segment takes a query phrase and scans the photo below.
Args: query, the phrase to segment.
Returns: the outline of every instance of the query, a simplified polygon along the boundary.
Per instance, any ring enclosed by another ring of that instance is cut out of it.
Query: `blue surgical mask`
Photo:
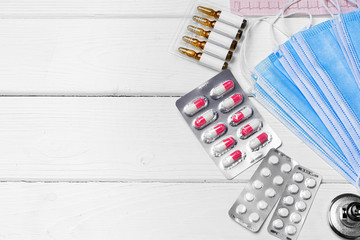
[[[254,77],[256,81],[253,92],[254,96],[264,105],[271,105],[267,109],[272,109],[276,116],[287,119],[286,122],[292,122],[286,125],[304,140],[309,139],[305,142],[318,152],[323,152],[322,156],[326,159],[329,164],[333,166],[346,178],[353,183],[356,178],[356,174],[349,163],[347,161],[339,147],[319,117],[296,86],[290,79],[285,70],[279,62],[275,54],[272,54],[255,67],[255,73]]]
[[[332,133],[337,142],[352,165],[356,169],[360,169],[359,165],[357,161],[360,157],[360,152],[356,144],[360,142],[360,138],[358,132],[360,133],[360,126],[352,113],[351,109],[347,109],[347,105],[337,98],[336,93],[332,94],[331,90],[336,91],[329,87],[333,82],[322,63],[327,64],[321,51],[318,51],[318,43],[321,45],[324,41],[324,37],[328,38],[330,37],[322,32],[332,26],[326,22],[305,31],[298,33],[287,42],[279,47],[280,49],[277,54],[279,61],[301,92],[305,97],[322,121]],[[303,35],[309,35],[318,40],[316,43],[309,41],[311,45],[305,41]],[[343,61],[337,60],[338,66],[348,66],[344,58]],[[333,71],[334,79],[339,79],[336,74],[340,75],[338,71]],[[335,57],[337,52],[330,49],[324,55],[334,52]],[[341,56],[340,47],[338,50]],[[341,67],[338,68],[344,72]],[[308,47],[312,46],[312,50]],[[336,62],[336,60],[330,59],[331,60]]]
[[[297,123],[303,123],[303,121],[295,117],[291,117],[268,95],[266,91],[261,88],[258,84],[255,84],[253,91],[254,95],[258,101],[262,103],[266,108],[269,111],[275,116],[286,126],[294,131],[301,139],[303,141],[314,151],[324,159],[325,159],[327,163],[344,176],[350,183],[355,184],[357,175],[351,166],[342,164],[342,163],[347,161],[340,149],[336,144],[331,135],[327,130],[325,126],[320,122],[318,128],[326,131],[318,132],[320,131],[315,132],[311,130],[305,125],[306,130]],[[328,142],[326,138],[331,139],[333,143]],[[310,137],[309,132],[311,135]]]
[[[333,20],[331,21],[332,27],[343,52],[354,76],[358,86],[360,89],[360,41],[359,43],[360,35],[360,9],[352,12],[335,16]]]
[[[341,83],[341,79],[354,83],[351,70],[329,22],[329,21],[310,29],[298,33],[267,58],[257,65],[252,72],[255,80],[248,80],[253,86],[252,94],[287,126],[350,182],[358,187],[359,172],[359,140],[360,132],[358,115],[353,108],[354,96],[348,94],[355,89],[346,88],[346,84]],[[335,59],[336,67],[332,68],[325,54],[322,54],[318,44],[319,38],[323,44],[335,44],[338,48],[328,50],[329,46],[325,50]],[[247,39],[245,39],[241,53],[243,67],[246,67],[245,45]],[[331,41],[327,41],[330,35],[324,36],[331,33]],[[346,73],[344,79],[340,73]],[[247,36],[249,36],[250,27],[247,32]],[[323,30],[327,34],[320,34]],[[266,21],[263,17],[260,21]]]

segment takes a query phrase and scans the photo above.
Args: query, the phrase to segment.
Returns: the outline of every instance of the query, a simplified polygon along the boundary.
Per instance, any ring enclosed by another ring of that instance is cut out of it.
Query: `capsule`
[[[219,85],[213,89],[211,90],[210,95],[215,98],[218,98],[227,93],[232,91],[234,87],[234,85],[233,81],[229,80]]]
[[[252,140],[251,140],[249,144],[251,149],[253,150],[258,148],[263,144],[268,141],[268,134],[266,133],[261,133],[261,134]]]
[[[224,124],[220,124],[212,128],[205,132],[204,137],[207,141],[212,140],[224,134],[226,130],[226,126]]]
[[[199,98],[186,105],[184,109],[185,114],[189,115],[187,116],[192,116],[203,108],[206,107],[207,103],[208,102],[204,99],[206,98],[200,97],[202,98]]]
[[[231,123],[234,125],[236,125],[247,119],[251,116],[253,112],[251,108],[250,107],[246,107],[241,110],[235,113],[231,118]]]
[[[261,121],[257,119],[254,119],[241,129],[240,134],[240,138],[242,138],[243,139],[248,137],[260,129],[261,125]]]
[[[229,12],[221,11],[220,10],[216,11],[210,8],[205,7],[201,6],[198,6],[197,8],[199,12],[200,12],[206,15],[214,18],[226,23],[234,26],[238,28],[244,29],[245,28],[247,24],[247,20],[237,15],[233,14]]]
[[[235,141],[233,137],[228,137],[230,138],[225,139],[219,143],[214,146],[214,148],[213,148],[216,153],[220,154],[229,149],[235,145]]]
[[[224,167],[224,168],[228,168],[230,167],[240,159],[241,159],[242,155],[241,151],[237,150],[236,150],[227,157],[223,159],[222,163]]]
[[[211,110],[210,110],[206,112],[201,116],[195,120],[194,125],[197,129],[200,129],[209,124],[215,117],[215,113]]]
[[[242,95],[238,93],[239,94],[235,94],[230,97],[226,99],[221,103],[220,107],[222,111],[227,112],[229,111],[237,105],[241,103],[243,100],[243,99]]]

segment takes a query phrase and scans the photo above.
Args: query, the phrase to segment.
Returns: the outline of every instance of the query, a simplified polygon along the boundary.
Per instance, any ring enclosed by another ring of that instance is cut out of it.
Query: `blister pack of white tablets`
[[[229,12],[228,6],[224,5],[219,5],[220,2],[214,2],[207,0],[196,0],[191,2],[186,14],[169,49],[170,52],[184,58],[208,67],[218,71],[221,71],[229,67],[229,62],[233,59],[234,51],[240,46],[239,41],[243,36],[244,29],[247,25],[247,20],[242,17]]]
[[[286,186],[287,181],[290,179],[292,171],[297,163],[281,152],[275,149],[271,149],[249,181],[234,204],[229,211],[229,216],[236,222],[253,232],[258,232],[273,208],[279,199]]]
[[[225,70],[192,91],[177,100],[176,105],[185,120],[204,148],[227,179],[233,178],[255,163],[263,158],[271,148],[277,148],[281,145],[281,141],[249,100],[244,91],[243,91],[230,70]]]
[[[274,214],[268,226],[268,232],[273,235],[281,239],[288,240],[295,240],[298,236],[307,216],[321,182],[321,177],[312,171],[302,166],[297,165],[294,169],[291,176],[275,210]]]

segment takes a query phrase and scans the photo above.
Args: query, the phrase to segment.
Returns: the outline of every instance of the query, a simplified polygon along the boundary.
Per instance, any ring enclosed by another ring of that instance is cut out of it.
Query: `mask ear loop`
[[[313,18],[311,13],[308,11],[295,11],[285,15],[281,14],[280,16],[276,16],[275,20],[269,25],[271,25],[271,29],[270,30],[274,47],[275,47],[274,51],[277,51],[278,47],[280,44],[277,40],[274,33],[275,24],[280,18],[286,18],[295,15],[299,15],[304,14],[309,16],[309,21],[307,25],[301,30],[304,30],[309,29],[312,25]],[[280,32],[288,38],[292,37],[290,36],[292,35],[284,34],[284,32],[280,31]]]
[[[348,0],[349,2],[357,6],[357,8],[360,8],[360,4],[358,3],[354,0]]]
[[[275,22],[281,17],[288,17],[296,14],[303,13],[309,15],[309,23],[305,26],[306,30],[312,26],[312,16],[309,12],[305,11],[298,11],[290,13],[291,14],[284,15],[284,12],[292,5],[301,0],[291,0],[290,2],[285,5],[278,15],[277,14],[275,18],[276,19],[271,22],[265,21],[270,17],[262,17],[249,26],[248,27],[244,34],[246,37],[244,38],[242,46],[240,50],[240,67],[242,74],[243,75],[250,86],[253,87],[255,83],[253,76],[255,76],[254,72],[250,70],[246,54],[246,49],[248,45],[248,40],[250,35],[250,31],[261,22],[264,21],[271,25],[271,32],[273,43],[278,45],[279,45],[275,38],[274,31],[275,28],[277,30],[285,36],[289,38],[290,36],[277,27],[276,28]]]
[[[280,11],[275,17],[273,21],[269,24],[271,25],[270,33],[273,43],[274,47],[278,46],[279,44],[275,37],[274,31],[274,26],[275,24],[278,20],[279,18],[284,16],[284,12],[292,5],[296,3],[301,0],[291,0],[286,4],[285,4],[283,8]],[[288,35],[286,34],[287,35],[283,34],[288,37]]]
[[[301,0],[291,0],[290,2],[285,5],[275,17],[275,18],[272,23],[269,24],[271,25],[270,32],[274,47],[274,51],[277,51],[280,44],[277,40],[274,33],[275,23],[281,18],[279,17],[284,18],[289,17],[298,14],[304,14],[309,16],[309,23],[304,27],[304,31],[305,29],[309,29],[312,25],[312,14],[308,11],[295,11],[284,15],[285,11],[289,8],[294,4],[300,1]],[[291,37],[287,34],[284,34],[284,32],[280,31],[284,35],[288,38]]]
[[[338,1],[336,0],[329,0],[329,1],[337,10],[339,15],[340,14],[342,13],[341,8]],[[323,7],[326,9],[333,19],[335,16],[333,12],[331,12],[331,11],[326,4],[325,0],[322,0]],[[352,0],[348,0],[351,1],[352,3]],[[359,5],[358,6],[359,8]]]
[[[255,83],[255,81],[252,77],[254,74],[255,73],[250,70],[249,65],[247,59],[248,59],[246,55],[246,49],[248,45],[248,40],[250,36],[250,31],[262,21],[263,21],[269,17],[262,17],[258,19],[258,20],[254,22],[249,26],[248,27],[244,33],[244,34],[246,37],[244,38],[242,46],[241,45],[239,56],[240,54],[240,67],[242,74],[250,86],[251,90],[252,89]]]
[[[359,183],[360,179],[360,173],[357,177],[356,182],[356,186],[359,191],[360,189],[360,181]]]

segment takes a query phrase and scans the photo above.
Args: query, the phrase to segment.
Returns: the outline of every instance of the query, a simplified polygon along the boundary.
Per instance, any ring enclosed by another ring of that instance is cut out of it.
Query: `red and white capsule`
[[[191,102],[185,106],[184,111],[188,116],[192,116],[203,108],[206,107],[207,103],[208,102],[204,99],[206,98],[201,97]]]
[[[235,163],[241,159],[242,155],[241,151],[237,150],[236,150],[227,157],[222,160],[222,165],[223,163],[224,168],[228,168],[232,166]]]
[[[213,89],[211,91],[210,95],[215,98],[218,98],[225,94],[229,92],[231,92],[234,87],[234,82],[230,80],[227,81],[219,85]]]
[[[245,108],[235,113],[231,118],[231,123],[234,125],[236,125],[247,119],[251,116],[253,112],[251,108],[249,107],[245,107]]]
[[[202,128],[211,122],[212,122],[215,117],[215,113],[211,110],[210,110],[208,111],[207,111],[201,116],[194,121],[194,125],[197,129],[201,129]]]
[[[250,141],[249,145],[252,150],[253,150],[258,148],[266,142],[267,142],[269,138],[268,139],[268,134],[266,133],[261,133],[261,134],[252,140]]]
[[[257,119],[255,119],[251,121],[245,126],[240,130],[240,138],[244,139],[251,135],[257,131],[261,128],[261,121]]]
[[[241,94],[237,93],[238,94],[235,94],[230,97],[225,99],[220,105],[221,110],[226,112],[231,110],[233,108],[239,104],[243,101],[243,98]]]
[[[226,126],[223,124],[219,124],[214,127],[213,127],[204,133],[204,136],[205,140],[212,140],[224,134],[226,130]]]
[[[213,149],[216,153],[220,154],[227,150],[231,148],[235,145],[235,139],[233,137],[229,137],[229,138],[223,140],[219,143],[214,146]]]

